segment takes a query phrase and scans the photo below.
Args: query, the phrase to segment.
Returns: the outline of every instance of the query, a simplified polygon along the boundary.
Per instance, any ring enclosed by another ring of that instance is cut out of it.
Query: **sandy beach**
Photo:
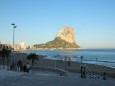
[[[103,75],[104,72],[108,73],[107,74],[107,76],[115,78],[115,68],[112,68],[99,65],[92,64],[82,63],[82,64],[78,62],[72,62],[71,60],[70,65],[71,66],[68,66],[68,62],[66,60],[66,63],[63,59],[62,61],[60,60],[55,60],[47,59],[47,57],[43,58],[39,58],[39,61],[35,61],[34,64],[34,66],[50,67],[55,68],[59,68],[65,70],[69,72],[78,73],[80,73],[80,67],[81,65],[85,65],[86,67],[86,73],[88,73],[90,71],[92,74],[97,75]],[[23,65],[27,63],[28,61],[31,66],[31,61],[29,61],[26,59],[27,55],[27,54],[19,52],[14,53],[16,54],[11,54],[10,58],[11,56],[12,58],[10,60],[10,65],[12,62],[13,56],[15,56],[15,62],[19,61],[20,59],[22,61]]]
[[[47,67],[60,68],[70,72],[79,73],[80,73],[80,67],[81,65],[85,65],[86,67],[86,72],[87,74],[89,70],[92,74],[97,75],[103,75],[104,72],[108,73],[107,74],[107,76],[115,78],[115,68],[113,68],[97,65],[92,64],[82,63],[82,64],[78,62],[72,62],[71,60],[70,65],[71,66],[68,66],[68,62],[66,61],[67,62],[59,60],[55,60],[47,59],[47,57],[43,58],[39,58],[39,61],[35,61],[34,66],[40,66]],[[26,61],[28,60],[26,58],[27,54],[23,53],[16,53],[15,57],[15,61],[22,60],[23,64],[27,64],[25,63],[29,62],[30,65],[31,63],[31,61]]]
[[[64,69],[65,70],[67,71],[77,73],[75,72],[80,73],[80,67],[81,65],[85,65],[86,67],[86,72],[89,71],[93,74],[96,75],[96,74],[99,75],[103,75],[103,72],[106,72],[107,73],[107,77],[108,76],[115,78],[115,68],[113,68],[97,65],[91,64],[81,63],[83,64],[76,62],[70,62],[70,66],[68,66],[68,62],[62,61],[62,62],[58,60],[59,61],[55,60],[45,59],[40,59],[40,61],[36,61],[35,64],[37,66],[51,67]]]

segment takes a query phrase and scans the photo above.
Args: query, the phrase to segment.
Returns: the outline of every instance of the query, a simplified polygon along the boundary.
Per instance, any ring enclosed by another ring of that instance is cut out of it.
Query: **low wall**
[[[65,76],[66,75],[66,71],[62,69],[58,68],[48,67],[36,66],[30,68],[33,70],[35,70],[48,71],[55,72],[59,74],[61,76]]]

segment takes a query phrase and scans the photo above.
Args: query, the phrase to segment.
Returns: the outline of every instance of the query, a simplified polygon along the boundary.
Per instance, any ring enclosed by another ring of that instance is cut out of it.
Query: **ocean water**
[[[61,60],[59,59],[65,60],[65,58],[70,57],[71,61],[80,62],[81,62],[81,58],[79,57],[83,56],[84,57],[82,61],[83,63],[87,63],[101,65],[110,67],[115,68],[115,49],[82,49],[78,50],[26,50],[22,52],[29,53],[34,53],[43,55],[47,55],[46,59],[48,59]]]

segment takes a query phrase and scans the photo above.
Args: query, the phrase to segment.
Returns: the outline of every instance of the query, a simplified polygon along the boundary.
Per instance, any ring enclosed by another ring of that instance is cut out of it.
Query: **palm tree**
[[[6,53],[5,48],[4,46],[0,52],[0,56],[2,57],[3,63],[3,67],[4,69],[5,59],[5,51]]]
[[[8,46],[4,46],[0,52],[0,56],[2,57],[3,63],[3,68],[6,68],[4,67],[5,61],[5,57],[7,60],[7,67],[8,69],[9,61],[8,63],[8,58],[11,52],[11,49],[8,48]]]
[[[33,65],[35,60],[39,60],[38,54],[37,56],[35,53],[32,53],[28,55],[27,58],[27,59],[32,61],[32,67]]]
[[[6,51],[6,55],[7,65],[7,69],[9,65],[9,59],[8,59],[11,52],[11,48],[10,50],[7,46]]]

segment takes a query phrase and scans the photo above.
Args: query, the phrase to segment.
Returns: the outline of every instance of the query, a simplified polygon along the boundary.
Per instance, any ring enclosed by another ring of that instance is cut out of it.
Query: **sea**
[[[27,50],[21,51],[28,54],[31,53],[36,53],[38,55],[43,55],[47,56],[45,57],[46,59],[61,60],[66,60],[64,59],[68,60],[67,58],[71,58],[69,60],[73,61],[76,62],[81,62],[81,56],[83,57],[82,62],[85,63],[100,65],[109,67],[114,68],[115,68],[115,49],[85,49],[69,50],[56,50],[50,49],[52,50]]]

